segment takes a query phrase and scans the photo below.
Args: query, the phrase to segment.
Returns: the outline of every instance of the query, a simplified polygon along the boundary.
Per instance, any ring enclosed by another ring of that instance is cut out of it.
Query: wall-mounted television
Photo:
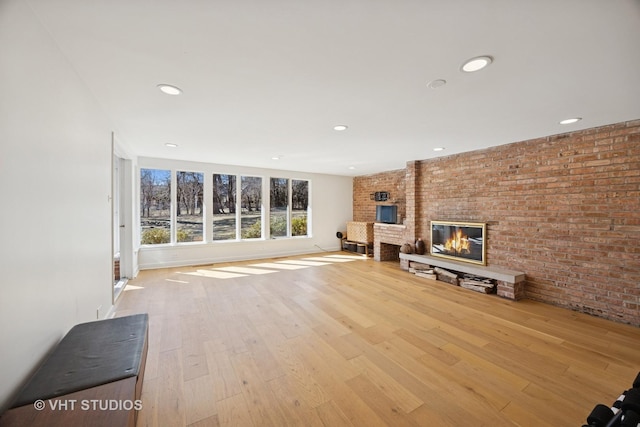
[[[391,224],[397,224],[397,205],[376,205],[376,222]]]

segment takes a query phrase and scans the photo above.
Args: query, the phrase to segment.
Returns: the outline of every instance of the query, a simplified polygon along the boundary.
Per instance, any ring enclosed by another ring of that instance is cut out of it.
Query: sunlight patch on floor
[[[253,265],[252,265],[248,267],[231,266],[229,267],[222,267],[214,269],[220,271],[226,271],[236,273],[242,273],[252,275],[257,275],[275,273],[278,271],[257,268],[253,268]]]
[[[323,257],[314,257],[304,258],[304,260],[314,261],[325,262],[334,262],[332,263],[339,262],[337,263],[346,262],[351,262],[355,260],[353,259],[335,258],[331,258],[327,256]]]
[[[252,266],[262,267],[267,268],[271,268],[281,270],[297,270],[301,269],[308,268],[308,266],[298,265],[292,265],[273,263],[259,263],[255,264],[252,264]]]
[[[144,289],[144,287],[128,284],[123,290],[123,292],[129,291],[132,290],[137,290]]]
[[[328,255],[322,258],[332,258],[341,259],[356,260],[360,260],[367,259],[360,255],[342,255],[335,254],[331,255]]]
[[[287,260],[285,261],[278,261],[277,263],[296,265],[311,266],[319,266],[331,264],[328,262],[306,261],[302,260]]]
[[[252,275],[261,275],[275,273],[285,270],[296,270],[319,266],[330,265],[336,263],[349,262],[363,258],[358,256],[340,255],[329,255],[327,256],[320,256],[297,259],[289,259],[272,262],[264,262],[246,265],[247,266],[236,266],[214,267],[203,269],[202,268],[192,272],[178,272],[178,274],[182,274],[194,276],[207,277],[217,279],[226,279],[244,277]],[[187,284],[190,282],[172,279],[164,279],[167,281]]]
[[[191,282],[181,280],[171,279],[165,279],[165,281],[177,283],[184,284],[188,284]]]
[[[242,277],[246,277],[248,274],[243,274],[214,270],[198,270],[195,272],[184,273],[184,274],[196,276],[207,277],[221,279],[237,278]]]

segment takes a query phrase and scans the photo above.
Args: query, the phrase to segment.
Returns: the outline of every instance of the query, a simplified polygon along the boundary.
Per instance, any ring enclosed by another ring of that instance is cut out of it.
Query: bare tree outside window
[[[232,240],[236,239],[236,175],[214,174],[213,177],[213,240]]]
[[[270,233],[271,237],[287,237],[288,221],[288,192],[289,180],[285,178],[271,178],[270,183]]]
[[[141,169],[140,176],[140,188],[141,244],[146,245],[169,243],[171,235],[171,223],[170,219],[171,199],[171,172],[168,170],[150,169]]]
[[[171,170],[143,168],[140,173],[140,212],[141,244],[146,245],[204,241],[204,173],[187,171],[177,171],[173,177]],[[212,211],[212,236],[214,241],[231,240],[261,239],[265,220],[263,210],[263,177],[222,174],[213,174],[211,205],[206,207]],[[309,204],[310,181],[284,178],[269,178],[270,203],[269,222],[270,236],[276,238],[308,236]],[[172,195],[172,184],[175,191]],[[238,216],[241,222],[238,227]]]
[[[307,236],[308,234],[307,222],[308,218],[309,192],[309,181],[305,180],[294,180],[292,182],[292,208],[291,231],[291,236]]]
[[[177,242],[191,242],[203,240],[203,185],[204,173],[179,171],[176,174],[176,226]]]
[[[241,239],[262,238],[261,223],[262,225],[262,178],[257,177],[241,176],[241,199],[240,203],[241,211]]]

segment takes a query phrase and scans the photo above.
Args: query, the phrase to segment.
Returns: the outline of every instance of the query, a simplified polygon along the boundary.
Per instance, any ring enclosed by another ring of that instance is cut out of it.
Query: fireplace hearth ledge
[[[408,261],[413,261],[456,271],[493,279],[498,280],[498,295],[505,298],[516,300],[524,298],[524,291],[525,273],[523,272],[506,269],[501,267],[485,266],[441,258],[428,255],[423,255],[399,253],[401,268],[408,271]]]

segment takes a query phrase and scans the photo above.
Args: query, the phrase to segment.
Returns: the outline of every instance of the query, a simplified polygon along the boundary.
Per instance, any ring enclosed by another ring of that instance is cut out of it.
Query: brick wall
[[[371,222],[375,221],[376,210],[375,206],[379,204],[396,204],[398,207],[398,215],[402,218],[406,217],[405,202],[406,193],[405,188],[405,169],[400,170],[390,171],[372,175],[358,177],[354,178],[353,185],[353,221],[360,221]],[[385,202],[377,202],[371,198],[371,194],[378,191],[384,191],[389,192],[390,199]]]
[[[528,298],[640,326],[640,120],[575,132],[500,146],[483,150],[409,163],[404,174],[394,171],[354,179],[354,216],[367,208],[356,191],[368,194],[375,189],[375,182],[401,176],[415,180],[415,194],[405,195],[405,200],[415,200],[415,235],[429,242],[429,220],[471,221],[488,223],[487,264],[525,271],[527,278],[525,291]]]

